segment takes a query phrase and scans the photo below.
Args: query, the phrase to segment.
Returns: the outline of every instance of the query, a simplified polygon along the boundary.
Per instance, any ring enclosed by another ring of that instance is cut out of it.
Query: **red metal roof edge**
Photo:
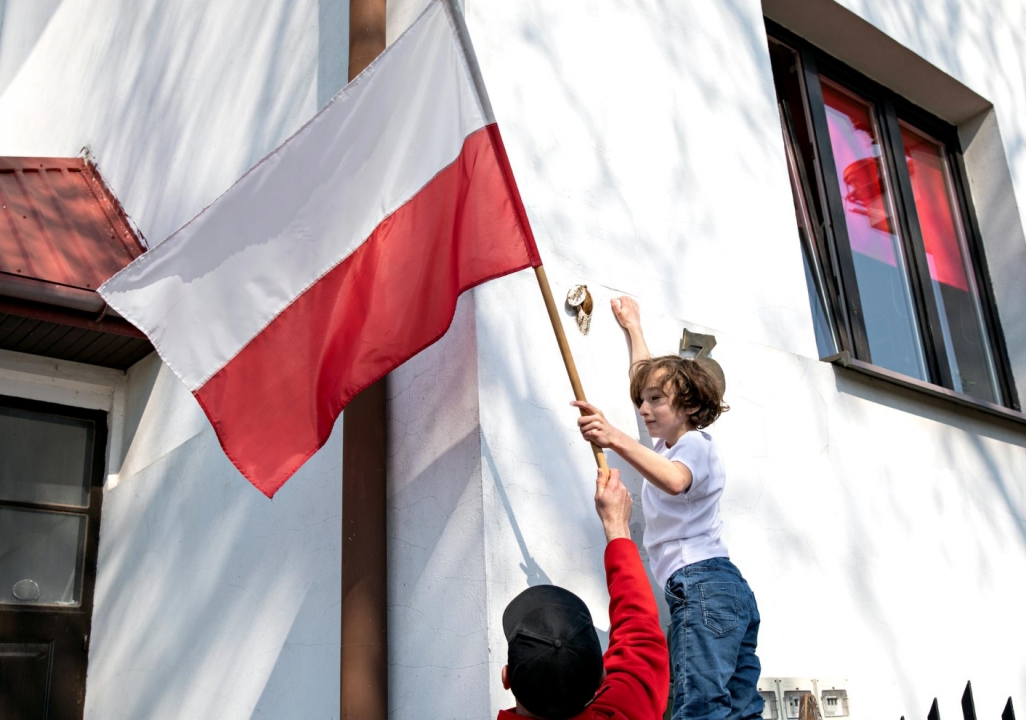
[[[81,171],[108,220],[115,229],[131,254],[136,257],[147,249],[144,236],[131,220],[114,192],[104,179],[95,161],[87,153],[85,157],[28,157],[0,156],[0,172],[49,169],[77,169]]]
[[[82,172],[115,229],[122,235],[122,240],[136,258],[148,249],[141,231],[131,221],[117,196],[103,178],[98,167],[91,157],[87,157],[83,162],[86,169]]]
[[[79,157],[23,157],[1,156],[0,161],[0,171],[10,171],[67,168],[84,168],[87,161]]]
[[[95,204],[112,231],[108,242],[120,244],[128,258],[134,259],[147,250],[116,196],[104,180],[95,163],[88,156],[57,158],[47,157],[0,157],[0,173],[35,172],[47,170],[69,170],[79,173],[93,197]],[[26,277],[0,271],[0,297],[22,302],[26,301],[40,308],[50,307],[59,311],[84,312],[98,319],[105,315],[117,317],[95,290],[78,287],[42,277]]]
[[[96,315],[105,312],[114,315],[118,314],[108,307],[102,297],[94,291],[33,278],[23,277],[6,273],[0,273],[0,296],[42,304],[50,304],[63,308],[76,310]]]

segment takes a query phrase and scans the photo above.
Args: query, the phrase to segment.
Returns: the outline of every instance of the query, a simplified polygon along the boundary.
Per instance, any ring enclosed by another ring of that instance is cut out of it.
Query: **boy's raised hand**
[[[641,325],[639,304],[633,298],[626,296],[611,299],[611,308],[618,322],[628,334],[631,357],[632,374],[635,364],[651,357],[649,350],[645,341]]]
[[[636,300],[628,296],[622,296],[611,299],[611,305],[614,315],[621,326],[628,330],[635,328],[640,328],[640,307]]]
[[[629,492],[620,479],[619,469],[608,470],[599,470],[596,484],[595,505],[608,541],[620,538],[630,538],[630,531],[629,524],[631,519],[633,499]]]
[[[584,439],[602,448],[611,448],[622,433],[608,422],[601,410],[586,401],[574,401],[570,403],[581,410],[582,416],[578,418],[577,423]]]

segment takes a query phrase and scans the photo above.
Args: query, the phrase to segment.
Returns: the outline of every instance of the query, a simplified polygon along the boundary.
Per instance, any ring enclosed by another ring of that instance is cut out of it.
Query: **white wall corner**
[[[1026,408],[1026,294],[1023,290],[1023,279],[1026,275],[1026,236],[996,112],[992,107],[959,126],[959,134],[964,150],[964,160],[970,186],[969,191],[979,225],[987,265],[1021,408]]]
[[[388,375],[388,611],[390,675],[389,712],[393,720],[489,716],[487,595],[481,463],[474,292],[461,296],[453,322],[445,337]]]

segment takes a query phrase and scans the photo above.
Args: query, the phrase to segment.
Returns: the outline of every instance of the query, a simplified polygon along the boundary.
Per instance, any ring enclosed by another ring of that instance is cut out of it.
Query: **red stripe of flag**
[[[269,497],[327,440],[337,416],[357,393],[441,337],[452,322],[458,296],[466,290],[494,278],[541,263],[496,125],[492,124],[467,137],[458,159],[440,172],[409,201],[381,223],[364,244],[302,294],[194,394],[212,423],[224,451],[244,476]]]

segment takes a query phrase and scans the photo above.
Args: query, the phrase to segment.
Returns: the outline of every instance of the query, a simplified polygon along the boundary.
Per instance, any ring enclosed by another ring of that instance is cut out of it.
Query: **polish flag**
[[[451,324],[458,296],[475,285],[541,263],[462,21],[445,0],[434,0],[406,32],[292,137],[258,163],[198,216],[110,279],[98,290],[109,305],[146,334],[164,361],[192,391],[211,422],[224,451],[241,473],[269,497],[326,441],[339,414],[356,394],[441,337]]]

